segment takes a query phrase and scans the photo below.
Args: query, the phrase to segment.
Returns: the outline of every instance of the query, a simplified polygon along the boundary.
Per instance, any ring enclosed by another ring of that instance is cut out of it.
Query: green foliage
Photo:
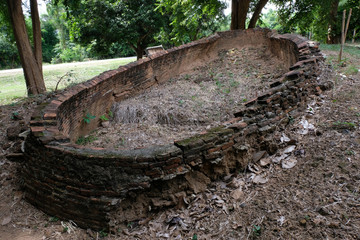
[[[278,13],[280,17],[280,23],[286,32],[296,32],[306,36],[308,32],[313,32],[313,38],[318,41],[325,42],[329,36],[334,40],[339,41],[341,29],[342,13],[345,8],[348,12],[351,7],[353,11],[349,28],[350,32],[353,28],[360,30],[358,23],[360,20],[360,15],[359,0],[342,0],[338,1],[334,0],[314,1],[310,0],[285,1],[279,0],[274,0],[278,7]],[[351,33],[347,35],[350,38]],[[334,7],[335,11],[331,11]],[[329,29],[331,30],[329,35]]]
[[[15,120],[19,119],[19,112],[12,112],[11,117],[9,117],[13,120]]]
[[[356,75],[359,71],[359,70],[355,65],[351,65],[347,67],[344,72],[346,75]]]
[[[335,128],[344,129],[355,129],[356,125],[355,123],[351,122],[346,122],[336,121],[338,122],[334,122],[333,125]]]
[[[49,62],[50,63],[52,59],[55,55],[55,47],[58,42],[58,40],[55,26],[52,24],[50,20],[46,17],[45,17],[41,19],[41,24],[42,30],[41,28],[42,40],[43,62]]]
[[[109,235],[107,234],[109,233],[102,231],[100,231],[99,234],[101,238],[103,238]]]
[[[2,30],[0,26],[0,69],[13,68],[19,67],[21,65],[17,50],[15,41],[12,41]]]
[[[104,115],[102,115],[99,117],[101,121],[108,121],[109,119]]]
[[[89,113],[87,113],[83,118],[84,122],[88,124],[92,121],[91,120],[95,119],[97,117],[93,115],[92,115]]]
[[[50,217],[49,220],[51,222],[55,222],[59,221],[59,218],[57,217]]]
[[[125,45],[132,48],[136,51],[138,56],[142,55],[145,48],[154,42],[154,36],[159,32],[160,26],[163,26],[164,18],[160,13],[154,11],[155,5],[155,0],[124,1],[116,0],[103,1],[99,0],[93,0],[87,1],[83,0],[77,2],[64,0],[63,2],[68,9],[69,17],[70,39],[73,39],[83,44],[91,44],[93,49],[97,52],[106,49],[110,49],[113,44],[118,43],[117,47]]]
[[[261,234],[261,226],[255,225],[253,225],[252,231],[253,237],[259,237]]]
[[[60,44],[57,44],[54,50],[56,54],[54,58],[53,58],[51,62],[54,63],[74,62],[80,62],[84,60],[84,59],[88,57],[88,51],[84,46],[83,48],[80,44],[76,44],[71,42],[67,42],[67,48],[63,49],[61,48]]]
[[[258,22],[258,25],[261,27],[265,28],[274,29],[278,31],[279,32],[283,32],[284,30],[283,26],[278,22],[280,21],[279,17],[276,12],[272,9],[270,9],[266,14],[262,15]]]
[[[171,0],[157,0],[158,4],[157,11],[161,12],[164,15],[170,16],[170,24],[163,27],[158,39],[163,42],[169,42],[172,44],[177,45],[189,42],[203,37],[215,32],[223,23],[225,21],[223,11],[226,7],[226,5],[223,1],[215,0],[204,1],[202,0],[189,0],[185,1]]]
[[[81,145],[85,145],[94,141],[97,140],[97,137],[93,136],[89,135],[91,136],[82,136],[77,139],[76,144]]]

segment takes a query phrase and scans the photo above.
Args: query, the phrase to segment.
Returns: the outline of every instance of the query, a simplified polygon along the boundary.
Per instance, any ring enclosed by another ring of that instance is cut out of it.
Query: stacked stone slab
[[[30,123],[31,133],[26,139],[25,150],[26,159],[22,169],[26,198],[29,202],[50,215],[72,220],[82,227],[108,231],[111,217],[120,208],[121,204],[135,194],[148,191],[163,182],[185,179],[192,172],[200,172],[211,178],[215,179],[236,169],[247,167],[253,152],[262,150],[274,155],[277,149],[270,136],[283,119],[287,119],[296,109],[304,107],[308,96],[321,92],[316,80],[320,73],[319,62],[323,60],[317,45],[299,36],[290,34],[280,35],[266,29],[250,29],[252,30],[220,32],[210,37],[155,54],[150,57],[105,73],[56,95],[52,100],[39,106]],[[248,46],[257,47],[261,45],[267,45],[276,57],[282,60],[289,70],[280,80],[270,83],[270,89],[244,105],[242,110],[234,113],[234,118],[218,126],[195,136],[161,146],[151,146],[141,149],[119,151],[78,146],[74,142],[78,137],[88,133],[99,125],[99,117],[108,111],[114,101],[119,101],[132,96],[156,84],[160,84],[181,73],[185,73],[216,58],[219,51]],[[98,117],[89,123],[84,123],[83,118],[87,112]]]

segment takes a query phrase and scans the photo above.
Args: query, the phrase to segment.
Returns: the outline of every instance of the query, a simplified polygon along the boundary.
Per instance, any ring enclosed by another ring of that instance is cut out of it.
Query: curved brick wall
[[[168,182],[186,178],[199,171],[210,177],[215,178],[233,169],[246,166],[252,149],[265,149],[270,155],[276,151],[271,143],[258,140],[270,136],[279,122],[295,109],[304,105],[308,95],[320,91],[316,84],[316,77],[319,73],[317,62],[322,59],[317,46],[296,35],[279,35],[263,29],[220,32],[210,37],[159,53],[153,56],[102,74],[84,83],[78,85],[56,96],[48,103],[41,105],[33,116],[30,124],[31,133],[26,140],[26,159],[23,169],[24,185],[27,200],[50,215],[73,220],[80,226],[108,230],[112,214],[120,209],[134,193],[147,192],[144,190],[155,188],[159,182]],[[220,126],[193,137],[162,146],[153,146],[146,149],[119,151],[112,151],[104,149],[89,149],[74,144],[74,140],[97,127],[99,118],[86,125],[83,120],[83,116],[88,113],[99,117],[108,110],[114,101],[120,101],[152,86],[166,81],[172,77],[191,70],[195,67],[194,63],[203,64],[216,58],[219,50],[255,46],[268,45],[274,55],[283,61],[290,71],[279,81],[270,83],[271,90],[244,105],[244,109],[234,114],[234,118]]]

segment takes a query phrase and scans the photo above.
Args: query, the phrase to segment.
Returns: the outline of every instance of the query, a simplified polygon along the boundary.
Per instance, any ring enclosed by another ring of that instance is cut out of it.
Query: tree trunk
[[[254,11],[253,15],[248,26],[248,28],[255,28],[256,26],[256,24],[260,16],[262,10],[265,6],[269,0],[260,0],[257,4]]]
[[[34,52],[35,58],[39,67],[41,72],[42,72],[42,48],[41,29],[40,20],[39,16],[37,0],[30,0],[31,17],[32,21],[33,32],[34,48]]]
[[[245,29],[246,20],[248,9],[249,11],[250,0],[232,0],[232,4],[231,21],[231,30],[240,29]]]
[[[143,55],[144,49],[139,48],[141,49],[137,48],[136,50],[137,60],[142,59]]]
[[[337,15],[339,3],[339,0],[333,0],[331,6],[331,10],[329,15],[328,32],[327,40],[327,44],[334,44],[337,42],[335,32],[334,30],[336,25]]]
[[[22,10],[21,4],[22,4],[21,0],[7,0],[7,4],[12,23],[12,26],[23,69],[26,83],[27,89],[28,94],[39,94],[45,92],[46,90],[41,69],[32,50],[26,28],[25,23],[24,16]]]

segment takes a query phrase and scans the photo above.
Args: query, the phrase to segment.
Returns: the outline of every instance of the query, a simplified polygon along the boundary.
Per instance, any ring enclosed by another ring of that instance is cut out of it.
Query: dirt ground
[[[21,163],[8,161],[3,155],[19,147],[7,138],[6,129],[13,124],[22,120],[11,119],[26,118],[39,100],[31,99],[13,106],[0,106],[0,239],[26,240],[49,239],[207,239],[360,239],[360,156],[360,73],[356,73],[355,69],[360,69],[360,60],[346,54],[346,66],[333,65],[333,70],[323,76],[334,82],[334,88],[320,96],[310,99],[308,109],[297,118],[291,119],[286,127],[277,129],[276,139],[280,147],[277,154],[250,165],[245,171],[239,172],[214,183],[203,193],[195,194],[184,199],[184,209],[164,209],[149,218],[119,226],[117,233],[96,232],[79,228],[70,221],[63,221],[43,213],[24,201],[17,169]],[[329,60],[336,58],[336,52],[326,52]]]

